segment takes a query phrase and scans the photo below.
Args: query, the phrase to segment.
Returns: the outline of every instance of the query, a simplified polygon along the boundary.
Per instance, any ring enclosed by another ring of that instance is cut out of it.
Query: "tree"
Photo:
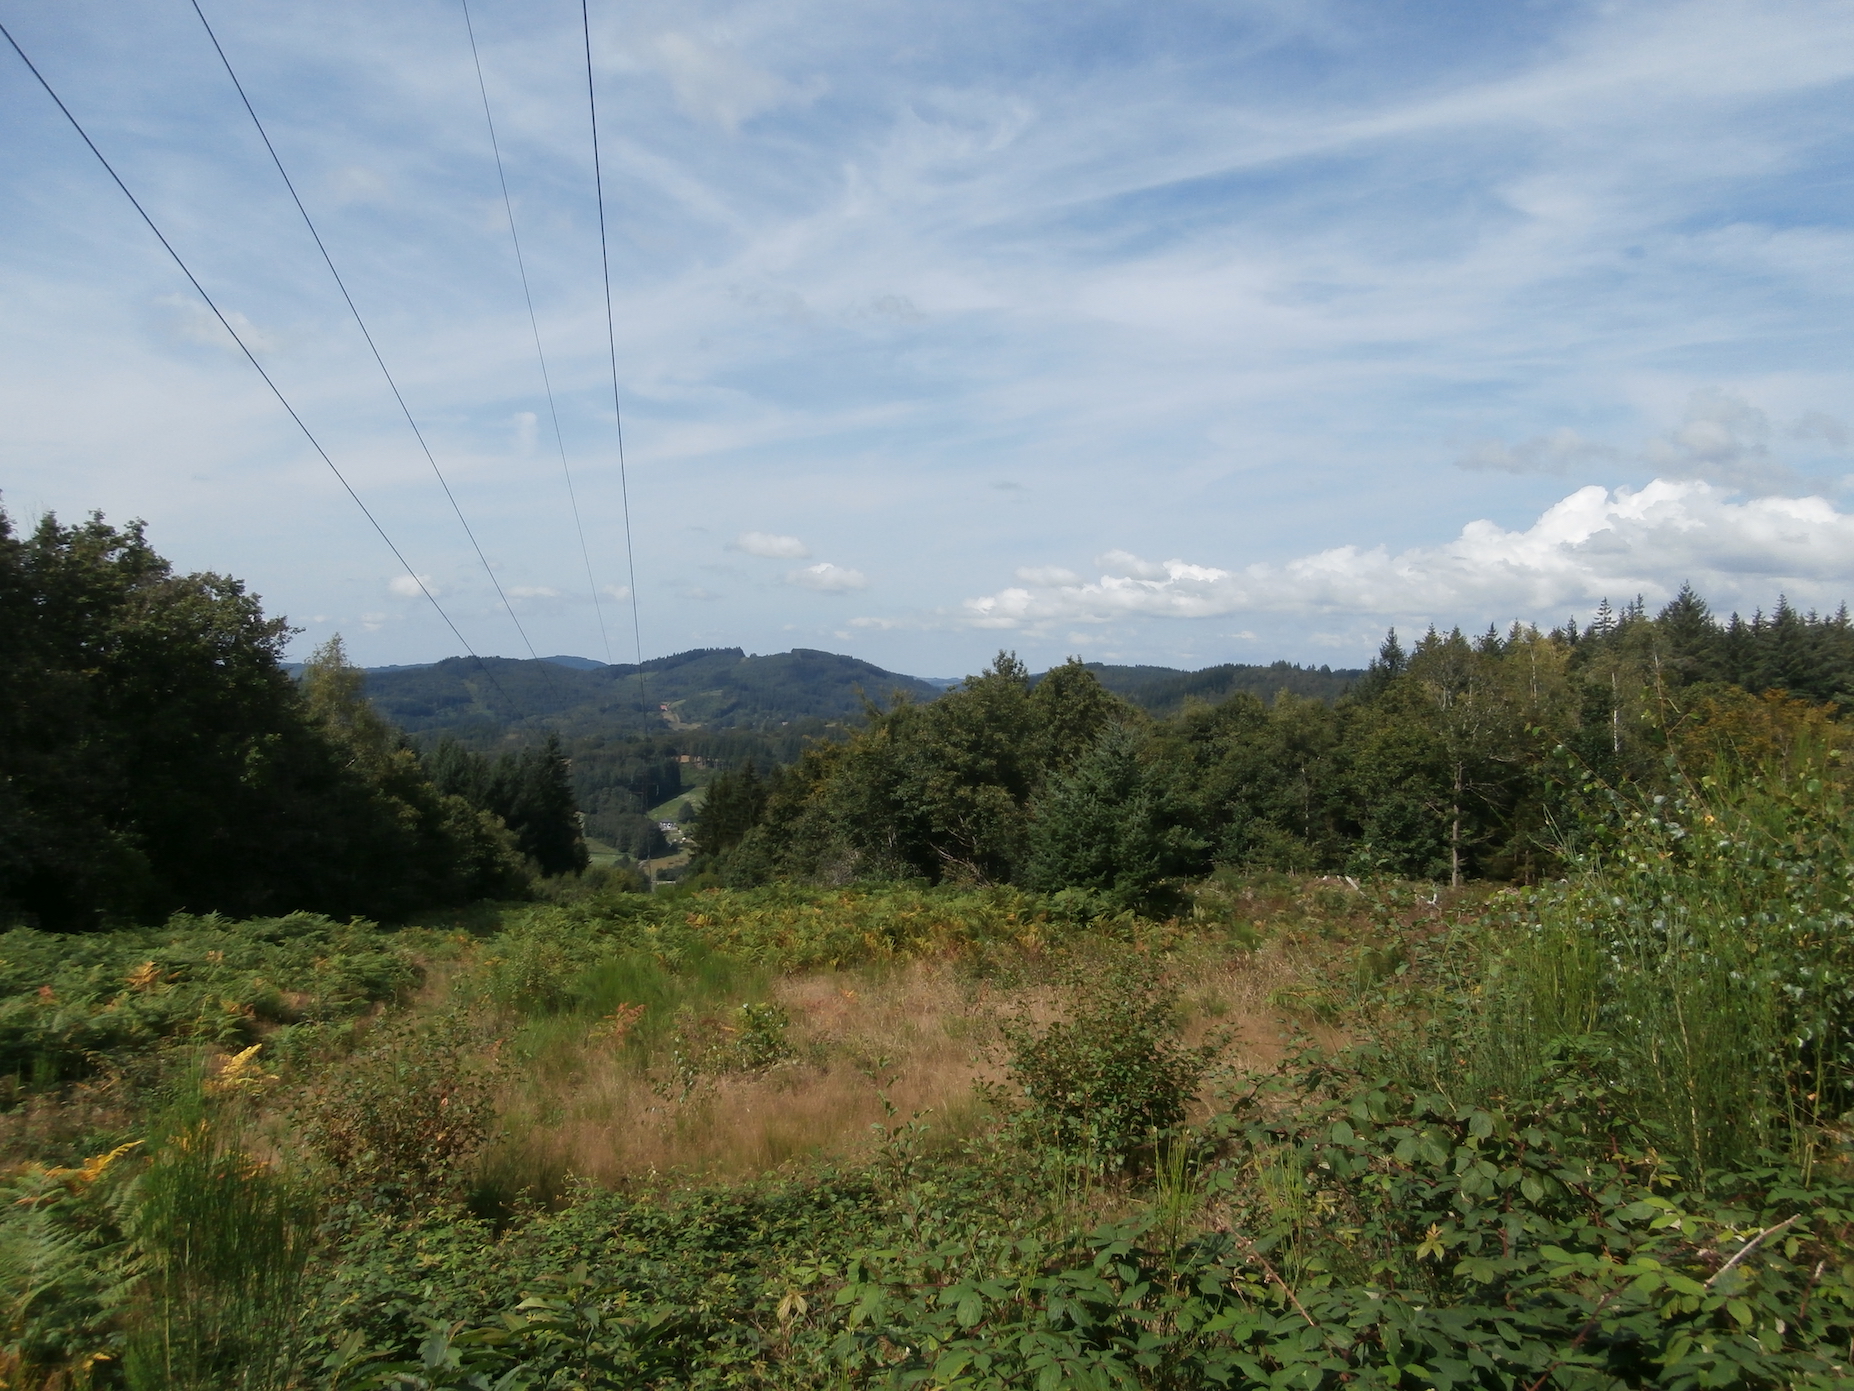
[[[1178,826],[1157,771],[1141,759],[1141,741],[1124,724],[1108,724],[1089,752],[1051,780],[1033,804],[1028,853],[1021,878],[1029,887],[1051,891],[1072,888],[1092,891],[1120,907],[1149,907],[1164,878],[1190,867],[1206,844]]]
[[[0,704],[0,912],[53,928],[82,930],[110,919],[149,919],[181,908],[241,915],[308,909],[340,914],[400,912],[486,887],[512,888],[490,834],[464,806],[446,807],[395,751],[390,732],[357,697],[358,674],[333,674],[319,697],[298,689],[280,662],[290,629],[232,578],[211,574],[177,575],[149,544],[139,523],[117,530],[96,516],[69,528],[48,517],[24,540],[0,511],[0,651],[9,665]]]
[[[440,791],[463,799],[476,809],[494,816],[510,831],[519,854],[548,876],[582,872],[589,862],[567,760],[557,735],[550,732],[540,747],[504,753],[494,761],[449,738],[443,739],[423,761],[431,781]]]
[[[331,818],[333,831],[346,842],[321,870],[325,880],[316,892],[333,902],[347,895],[371,905],[362,911],[381,916],[397,916],[420,906],[466,901],[472,898],[521,896],[528,887],[516,842],[499,816],[434,786],[411,743],[375,711],[364,695],[365,674],[349,662],[338,634],[317,648],[304,670],[302,684],[305,711],[316,730],[346,760],[338,813]]]
[[[710,783],[697,819],[692,839],[695,853],[705,858],[719,857],[736,847],[761,820],[767,808],[769,788],[760,777],[754,761],[750,758],[739,770],[722,774]]]

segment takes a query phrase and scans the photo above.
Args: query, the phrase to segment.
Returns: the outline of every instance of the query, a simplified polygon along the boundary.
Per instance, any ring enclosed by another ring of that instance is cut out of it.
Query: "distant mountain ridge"
[[[1141,665],[1123,666],[1085,663],[1105,687],[1158,717],[1173,715],[1191,703],[1217,704],[1238,693],[1249,693],[1268,703],[1283,691],[1299,697],[1316,699],[1331,704],[1366,674],[1363,669],[1333,669],[1327,666],[1304,667],[1281,660],[1268,665],[1222,664],[1193,671]]]
[[[528,728],[556,730],[564,735],[626,735],[698,726],[713,729],[775,729],[799,721],[845,722],[861,718],[864,697],[885,703],[898,692],[923,702],[941,694],[936,686],[853,657],[802,648],[765,656],[748,656],[741,648],[694,649],[645,662],[640,666],[569,657],[536,660],[452,658],[426,666],[367,670],[366,692],[383,714],[414,735],[448,733],[474,741]]]
[[[785,653],[749,656],[739,647],[696,649],[644,662],[641,668],[565,654],[541,659],[451,658],[436,663],[367,668],[366,692],[384,715],[413,735],[450,734],[476,743],[548,728],[567,736],[617,737],[698,727],[711,730],[781,730],[800,723],[828,725],[860,722],[868,699],[884,706],[898,695],[927,703],[958,682],[893,673],[856,657],[800,648]],[[1157,716],[1169,715],[1194,702],[1215,703],[1243,691],[1268,701],[1281,691],[1332,702],[1364,672],[1279,662],[1269,665],[1224,664],[1197,670],[1087,663],[1104,686]]]

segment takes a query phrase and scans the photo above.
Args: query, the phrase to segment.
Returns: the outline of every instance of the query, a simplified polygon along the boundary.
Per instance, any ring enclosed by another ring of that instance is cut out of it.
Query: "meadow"
[[[80,937],[0,933],[0,1036],[10,1088],[0,1126],[5,1385],[23,1387],[1404,1387],[1847,1386],[1854,1349],[1854,947],[1845,784],[1832,751],[1800,748],[1762,773],[1684,783],[1673,795],[1590,794],[1589,833],[1564,877],[1526,889],[1223,870],[1183,887],[1166,917],[1084,912],[1086,901],[1007,888],[896,886],[626,891],[596,874],[560,885],[550,902],[457,909],[393,931],[306,915],[236,922],[207,917]]]

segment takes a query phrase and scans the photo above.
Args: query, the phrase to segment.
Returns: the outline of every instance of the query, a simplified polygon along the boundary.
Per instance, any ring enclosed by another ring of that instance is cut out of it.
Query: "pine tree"
[[[753,760],[749,759],[739,770],[721,775],[710,784],[697,819],[692,839],[696,852],[703,857],[716,857],[734,848],[762,818],[767,806],[769,788],[760,776]]]
[[[557,734],[550,732],[540,749],[528,751],[516,765],[515,793],[507,820],[521,851],[548,876],[583,872],[589,862],[571,782],[570,768]]]

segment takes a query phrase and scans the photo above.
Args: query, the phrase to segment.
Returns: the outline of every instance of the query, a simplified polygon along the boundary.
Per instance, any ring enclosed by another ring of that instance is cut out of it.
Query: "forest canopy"
[[[237,580],[212,573],[179,574],[151,548],[139,523],[117,530],[98,516],[71,527],[48,516],[26,537],[0,512],[0,660],[9,674],[0,711],[0,914],[51,928],[80,930],[111,920],[150,921],[180,910],[248,915],[303,910],[393,918],[424,906],[523,893],[529,874],[515,836],[485,802],[434,787],[418,754],[364,699],[361,672],[347,661],[338,639],[319,649],[298,683],[281,663],[291,630]],[[578,837],[569,795],[564,817],[567,837]]]
[[[1407,651],[1393,630],[1364,677],[1332,702],[1283,689],[1269,702],[1241,689],[1218,703],[1193,702],[1160,719],[1111,693],[1077,661],[1034,680],[1011,653],[930,706],[900,701],[843,744],[815,744],[785,769],[739,768],[714,784],[697,841],[706,871],[721,883],[878,879],[1002,883],[1095,896],[1102,905],[1161,907],[1165,885],[1223,866],[1407,878],[1535,880],[1557,865],[1575,833],[1563,799],[1573,784],[1662,786],[1675,768],[1701,775],[1712,761],[1790,739],[1805,726],[1828,731],[1832,716],[1854,698],[1854,631],[1844,610],[1826,618],[1779,603],[1773,614],[1720,621],[1689,587],[1652,617],[1640,601],[1548,632],[1520,624],[1474,637],[1431,629]]]

